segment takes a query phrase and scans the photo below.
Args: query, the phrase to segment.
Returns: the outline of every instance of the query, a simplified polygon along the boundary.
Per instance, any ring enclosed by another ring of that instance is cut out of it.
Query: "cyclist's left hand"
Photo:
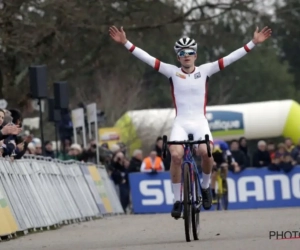
[[[109,32],[111,37],[114,41],[118,43],[125,44],[127,42],[125,30],[124,32],[123,27],[120,28],[120,30],[118,29],[114,26],[113,26],[109,28]]]
[[[263,42],[269,38],[271,36],[272,30],[266,26],[267,27],[264,27],[260,32],[258,27],[257,27],[254,33],[254,36],[252,40],[254,44],[258,44]]]

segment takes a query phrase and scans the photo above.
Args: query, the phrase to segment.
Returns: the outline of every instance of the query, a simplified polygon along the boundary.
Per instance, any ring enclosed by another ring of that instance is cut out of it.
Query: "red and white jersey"
[[[153,57],[141,49],[135,46],[129,41],[124,45],[131,53],[144,62],[151,66],[156,70],[166,76],[169,80],[171,85],[172,95],[176,112],[176,118],[191,119],[191,118],[198,119],[205,118],[207,99],[207,85],[210,77],[217,72],[246,55],[250,50],[254,48],[255,44],[251,41],[243,47],[220,59],[214,62],[201,65],[195,68],[194,72],[190,73],[190,74],[183,71],[184,70],[173,65],[164,63]]]

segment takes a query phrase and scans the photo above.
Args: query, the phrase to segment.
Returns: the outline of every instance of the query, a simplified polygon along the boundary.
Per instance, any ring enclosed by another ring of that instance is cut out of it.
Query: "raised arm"
[[[120,30],[118,30],[115,26],[111,26],[109,30],[111,36],[113,40],[124,45],[132,54],[142,61],[146,63],[153,68],[167,77],[171,77],[172,71],[175,66],[168,64],[164,63],[150,55],[148,53],[132,44],[131,42],[127,40],[126,35],[122,26]]]
[[[271,31],[268,27],[264,27],[259,33],[258,31],[258,27],[254,33],[254,35],[253,39],[241,48],[238,49],[226,56],[214,62],[205,64],[202,66],[204,67],[206,71],[208,76],[210,76],[216,73],[221,70],[243,57],[255,47],[255,45],[263,42],[271,36]]]

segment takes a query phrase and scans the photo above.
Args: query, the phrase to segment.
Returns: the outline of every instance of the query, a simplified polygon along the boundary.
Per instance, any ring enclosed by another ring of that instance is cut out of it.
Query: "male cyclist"
[[[175,42],[174,48],[177,58],[181,65],[180,67],[164,63],[150,55],[127,40],[126,35],[122,27],[118,29],[113,25],[109,30],[111,38],[116,42],[122,44],[136,57],[167,77],[170,81],[173,99],[176,112],[176,117],[174,121],[170,137],[170,140],[187,140],[189,133],[193,134],[195,140],[203,140],[206,134],[208,134],[211,142],[211,147],[213,147],[213,139],[210,131],[208,122],[205,116],[206,112],[207,96],[207,84],[209,77],[246,55],[255,45],[263,42],[271,36],[271,31],[267,26],[260,31],[256,29],[253,39],[244,46],[225,57],[213,62],[195,66],[195,61],[197,58],[197,44],[194,39],[184,37]],[[181,165],[184,152],[182,145],[170,145],[171,161],[171,165],[170,169],[174,199],[174,205],[171,214],[176,220],[181,217],[182,205],[180,201],[181,181]],[[211,174],[214,161],[212,157],[208,157],[206,146],[205,144],[199,144],[197,153],[201,156],[203,173],[202,174],[203,180],[201,184],[201,188],[204,209],[209,210],[212,203],[212,199],[209,184]]]
[[[234,158],[233,158],[228,145],[225,141],[216,139],[212,142],[214,142],[214,148],[212,151],[212,155],[214,160],[213,171],[211,177],[211,186],[213,203],[216,203],[216,196],[215,191],[217,172],[217,168],[221,168],[223,169],[224,177],[227,178],[228,170],[229,166],[236,167],[236,164]]]

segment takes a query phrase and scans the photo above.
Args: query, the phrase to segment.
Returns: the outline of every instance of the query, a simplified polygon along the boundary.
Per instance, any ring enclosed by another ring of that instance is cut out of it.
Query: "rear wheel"
[[[200,222],[200,210],[199,213],[193,204],[192,206],[192,228],[194,240],[199,240]],[[202,201],[200,196],[199,195],[199,177],[197,173],[195,172],[193,173],[194,177],[194,181],[195,193],[194,198],[195,196],[195,201],[197,202],[197,206],[199,206],[199,210],[201,209],[201,205]]]
[[[221,201],[222,205],[222,209],[227,210],[228,208],[228,190],[227,181],[226,179],[222,179],[223,193]]]
[[[185,231],[186,241],[189,242],[191,241],[191,190],[190,179],[189,164],[186,163],[184,166],[184,219]]]

